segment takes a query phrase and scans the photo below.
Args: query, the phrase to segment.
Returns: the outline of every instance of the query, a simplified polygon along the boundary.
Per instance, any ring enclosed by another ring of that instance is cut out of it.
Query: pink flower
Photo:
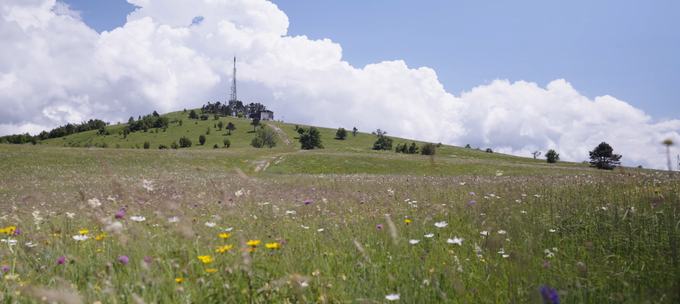
[[[62,264],[66,262],[66,258],[64,257],[60,257],[57,262],[58,262],[58,265]]]
[[[121,210],[122,211],[118,211],[115,215],[115,218],[121,218],[125,216],[125,212]]]
[[[153,260],[149,257],[145,257],[144,260],[146,263],[151,263],[152,261]]]
[[[129,264],[129,258],[127,256],[123,255],[121,256],[119,256],[118,261],[121,263],[125,264]]]
[[[315,188],[312,188],[313,193],[315,190]]]
[[[232,197],[228,197],[228,201],[233,201],[233,198]]]
[[[470,192],[469,194],[474,196],[476,194],[474,192]]]
[[[547,263],[542,264],[542,267],[546,268],[550,268],[550,264],[546,262]]]
[[[380,224],[376,226],[377,229],[381,229],[384,227]]]
[[[198,203],[196,203],[195,202],[194,207],[197,207],[198,205]]]
[[[4,271],[9,271],[9,266],[5,265],[3,266],[2,266],[1,270]]]
[[[360,204],[364,204],[365,202],[366,201],[361,201]]]
[[[144,205],[144,202],[139,202],[139,205]]]
[[[307,205],[308,204],[310,204],[314,202],[311,200],[307,200],[303,203]]]

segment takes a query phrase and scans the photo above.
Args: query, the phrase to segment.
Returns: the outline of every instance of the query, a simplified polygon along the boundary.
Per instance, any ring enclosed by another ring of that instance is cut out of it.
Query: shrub
[[[436,148],[434,144],[430,143],[425,143],[421,148],[421,154],[424,155],[435,155],[435,150]]]
[[[219,148],[217,144],[216,145],[215,143],[213,148],[215,149]]]
[[[215,113],[214,116],[214,120],[219,120],[220,117],[219,114]]]
[[[196,114],[195,110],[191,110],[191,111],[188,117],[190,119],[198,119],[199,117],[197,113]]]
[[[392,139],[386,136],[379,136],[376,142],[374,143],[373,150],[391,150],[392,148]]]
[[[344,128],[339,128],[336,133],[336,139],[343,140],[347,137],[348,133]]]
[[[179,126],[182,126],[183,125],[183,121],[181,118],[178,123],[179,123]]]
[[[174,149],[178,149],[180,148],[179,143],[178,145],[176,141],[173,141],[172,145],[171,143],[171,148]]]
[[[551,149],[545,154],[548,163],[556,163],[558,160],[559,162],[559,155],[555,150]]]
[[[229,139],[225,139],[223,140],[224,146],[224,147],[229,148],[231,143]]]
[[[200,145],[204,145],[206,141],[206,139],[205,135],[200,135],[199,137],[199,141]]]
[[[267,147],[271,148],[276,146],[278,134],[273,129],[269,128],[262,128],[257,131],[256,137],[251,141],[251,146],[258,148],[262,148]]]
[[[150,147],[150,143],[147,141],[145,141],[143,146],[145,150],[146,149],[149,149]]]
[[[181,148],[190,147],[191,147],[192,143],[190,139],[184,136],[185,137],[180,138],[179,145]]]
[[[168,146],[164,145],[165,144],[160,144],[158,149],[168,149]]]
[[[298,138],[301,144],[301,148],[307,150],[311,150],[316,148],[323,149],[323,147],[320,132],[314,127],[307,128],[298,128],[297,132],[302,135]]]
[[[210,129],[208,126],[206,130],[206,135],[209,135],[210,133]]]
[[[200,119],[203,120],[208,120],[209,118],[209,116],[205,114],[201,114],[203,115],[200,115]]]
[[[488,148],[484,151],[487,153],[493,153],[493,150],[490,148]]]

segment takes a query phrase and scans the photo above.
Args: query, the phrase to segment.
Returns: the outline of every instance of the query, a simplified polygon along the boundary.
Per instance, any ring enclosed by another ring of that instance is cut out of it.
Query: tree
[[[542,152],[538,151],[534,151],[533,153],[532,151],[533,158],[536,159],[537,159],[537,157],[541,155]]]
[[[231,143],[229,139],[225,139],[223,140],[224,146],[225,148],[229,148]]]
[[[555,150],[551,149],[546,153],[547,162],[550,163],[556,163],[558,160],[559,162],[559,155]]]
[[[343,140],[344,140],[347,135],[348,132],[343,128],[339,128],[336,133],[336,139]]]
[[[262,148],[267,147],[272,148],[276,146],[277,140],[278,135],[276,131],[271,128],[262,128],[257,131],[256,137],[252,140],[251,145],[256,148]]]
[[[254,126],[254,131],[252,132],[256,132],[256,127],[260,125],[260,120],[257,118],[253,118],[251,123],[249,124],[253,126]]]
[[[421,148],[421,154],[424,155],[435,155],[435,150],[436,148],[434,144],[430,143],[425,143]]]
[[[191,119],[199,119],[199,117],[195,110],[191,110],[189,115],[188,118]]]
[[[174,149],[179,149],[180,146],[179,145],[176,141],[173,141],[172,145],[171,143],[171,148]]]
[[[323,147],[320,132],[314,127],[310,127],[308,128],[299,128],[298,131],[303,130],[303,132],[299,138],[301,144],[301,148],[307,150],[311,150],[316,148],[323,149]]]
[[[180,127],[181,126],[183,125],[183,121],[181,118],[178,122]]]
[[[123,130],[124,140],[127,136],[127,135],[131,133],[131,130],[129,126],[126,126]]]
[[[210,129],[208,126],[206,130],[206,135],[209,135],[210,133]]]
[[[98,135],[106,135],[107,131],[107,130],[105,126],[101,126],[98,132]]]
[[[661,143],[667,146],[667,158],[669,171],[672,171],[671,161],[670,154],[670,146],[671,146],[675,143],[670,139],[666,139]]]
[[[153,111],[152,116],[157,117],[161,116],[156,112],[158,111]]]
[[[200,135],[199,137],[199,141],[200,145],[204,145],[206,141],[206,139],[205,135]]]
[[[135,121],[133,116],[131,116],[128,121],[128,123],[131,123]]]
[[[408,149],[408,153],[411,154],[417,154],[419,149],[414,141],[409,147]],[[402,149],[405,149],[406,144],[404,144],[404,148]]]
[[[149,149],[150,147],[150,143],[147,141],[145,141],[144,146],[143,144],[144,149]]]
[[[463,148],[466,148],[471,149],[471,146],[469,144],[465,144],[467,145]]]
[[[487,153],[493,153],[493,150],[490,148],[488,148],[484,151]]]
[[[383,131],[380,129],[375,130],[377,131],[372,132],[372,134],[377,136],[380,137],[381,137],[387,134],[387,131]]]
[[[226,128],[229,132],[228,131],[228,135],[231,135],[231,131],[234,131],[236,129],[235,125],[231,122],[229,122],[226,127]]]
[[[224,126],[224,123],[221,121],[219,121],[217,125],[217,126],[219,129],[220,132]]]
[[[219,120],[220,116],[219,118],[219,114],[215,113],[214,116],[214,120]]]
[[[590,164],[600,169],[612,170],[616,165],[620,165],[620,160],[622,157],[622,155],[614,154],[613,149],[610,145],[605,142],[602,142],[591,151],[589,152],[590,160]]]
[[[352,133],[354,138],[355,136],[356,138],[356,135],[358,131],[359,130],[355,127],[354,126]]]
[[[373,150],[391,150],[392,148],[392,139],[388,137],[381,135],[380,135],[375,143],[374,142]]]
[[[200,115],[200,119],[203,120],[208,120],[209,118],[209,116],[205,114],[201,114],[203,115]]]
[[[219,148],[217,144],[216,145],[215,143],[213,148],[215,149]]]
[[[191,147],[192,143],[190,139],[184,136],[185,137],[180,138],[179,145],[181,148],[190,147]]]

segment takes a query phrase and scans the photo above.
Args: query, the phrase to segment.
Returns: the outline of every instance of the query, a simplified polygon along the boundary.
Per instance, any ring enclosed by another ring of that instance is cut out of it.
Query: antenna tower
[[[230,101],[235,101],[237,100],[237,96],[236,77],[236,58],[234,55],[234,63],[233,74],[231,90]]]

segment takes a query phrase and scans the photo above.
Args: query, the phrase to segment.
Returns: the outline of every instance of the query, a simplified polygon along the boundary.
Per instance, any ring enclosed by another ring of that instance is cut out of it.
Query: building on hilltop
[[[274,112],[270,110],[262,110],[250,114],[249,117],[249,118],[254,119],[252,118],[257,118],[262,121],[273,121],[274,119]]]

